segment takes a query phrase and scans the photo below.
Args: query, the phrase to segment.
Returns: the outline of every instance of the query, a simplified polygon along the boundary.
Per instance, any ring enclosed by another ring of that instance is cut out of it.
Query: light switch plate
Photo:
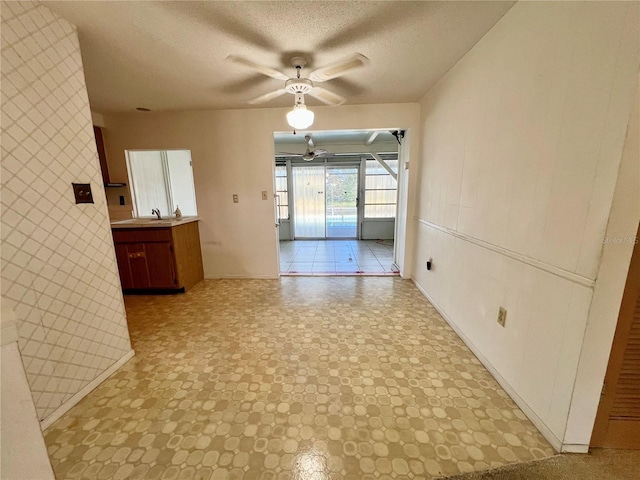
[[[94,203],[91,190],[91,185],[88,183],[72,183],[73,190],[76,204],[87,203]]]
[[[268,200],[268,192],[266,191],[262,191],[262,200]]]

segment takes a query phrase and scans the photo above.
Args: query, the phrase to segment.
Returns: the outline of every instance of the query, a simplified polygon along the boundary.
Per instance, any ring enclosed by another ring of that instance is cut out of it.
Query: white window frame
[[[135,183],[132,176],[132,169],[130,163],[130,152],[160,152],[166,194],[170,206],[175,205],[173,196],[171,190],[171,185],[169,173],[167,151],[188,151],[191,157],[191,150],[187,148],[176,148],[174,149],[131,149],[125,150],[127,172],[130,188],[130,193],[132,198],[133,214],[134,218],[152,218],[153,214],[149,212],[141,215],[139,211],[138,200],[136,194]],[[195,183],[194,185],[194,205],[197,213],[197,200],[195,194]],[[162,216],[171,216],[173,211],[161,212]]]
[[[368,221],[381,221],[394,220],[397,216],[398,190],[397,176],[395,179],[388,171],[386,174],[368,174],[366,164],[370,161],[379,161],[375,157],[372,159],[368,157],[364,157],[363,167],[364,171],[363,180],[363,204],[362,219]],[[366,186],[366,181],[368,176],[374,177],[375,176],[385,176],[387,175],[396,181],[396,189],[368,188]],[[394,203],[367,203],[366,196],[367,191],[391,191],[395,190],[396,194]],[[383,205],[387,206],[394,205],[394,215],[391,217],[366,217],[366,205]],[[398,169],[399,167],[399,160],[394,158],[394,161],[398,161]]]

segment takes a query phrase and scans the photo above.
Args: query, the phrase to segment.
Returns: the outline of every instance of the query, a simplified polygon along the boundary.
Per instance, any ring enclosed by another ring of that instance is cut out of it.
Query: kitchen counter
[[[122,289],[127,293],[140,292],[150,293],[157,290],[178,292],[186,291],[202,280],[204,276],[200,243],[198,217],[190,216],[179,220],[169,217],[164,219],[150,218],[138,218],[111,222],[112,232]]]
[[[130,229],[168,227],[173,227],[193,222],[198,221],[200,217],[194,216],[184,217],[178,221],[175,217],[170,217],[161,219],[153,218],[136,218],[111,222],[111,229]]]

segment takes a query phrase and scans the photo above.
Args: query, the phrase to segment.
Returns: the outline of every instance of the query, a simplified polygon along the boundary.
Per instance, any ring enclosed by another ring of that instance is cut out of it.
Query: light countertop
[[[191,216],[189,217],[182,217],[182,219],[178,220],[174,217],[169,217],[160,219],[154,218],[136,218],[124,220],[114,221],[111,222],[112,229],[121,229],[144,228],[172,227],[200,220],[198,216]]]

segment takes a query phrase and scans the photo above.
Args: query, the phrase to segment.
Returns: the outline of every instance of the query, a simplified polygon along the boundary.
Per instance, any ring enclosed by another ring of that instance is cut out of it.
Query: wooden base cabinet
[[[198,226],[198,221],[170,227],[149,227],[118,229],[112,229],[118,266],[123,290],[127,291],[142,290],[165,290],[186,291],[204,278]]]

